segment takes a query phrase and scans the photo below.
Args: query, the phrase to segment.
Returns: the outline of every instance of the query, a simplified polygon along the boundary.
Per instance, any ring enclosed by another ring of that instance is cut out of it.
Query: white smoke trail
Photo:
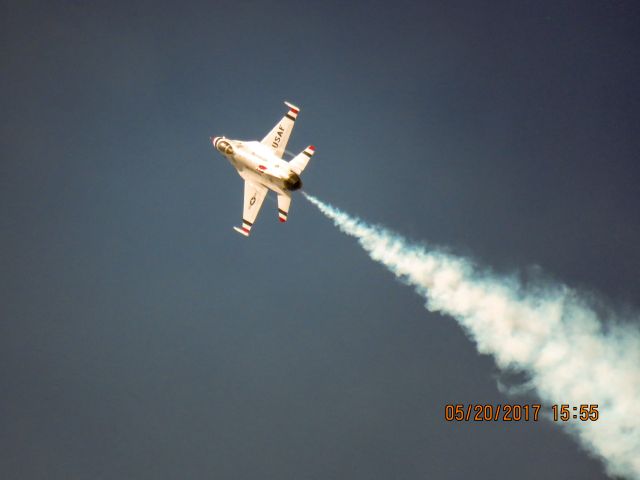
[[[525,372],[548,410],[550,404],[599,404],[599,420],[584,422],[572,420],[561,424],[578,438],[583,447],[603,461],[609,474],[640,479],[640,332],[633,326],[609,322],[605,327],[589,303],[568,287],[555,285],[544,288],[525,288],[515,280],[502,278],[481,271],[469,260],[408,243],[404,238],[383,228],[369,225],[305,193],[306,198],[335,223],[340,230],[356,238],[372,258],[384,265],[401,280],[425,297],[427,310],[442,312],[455,318],[475,342],[480,353],[493,355],[498,368]]]

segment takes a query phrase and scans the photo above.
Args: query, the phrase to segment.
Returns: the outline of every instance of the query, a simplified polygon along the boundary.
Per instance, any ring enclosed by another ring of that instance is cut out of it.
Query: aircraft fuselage
[[[223,154],[236,169],[238,173],[243,179],[260,184],[280,194],[297,190],[303,186],[299,175],[290,168],[289,163],[277,157],[271,149],[256,141],[246,141],[233,140],[222,137],[213,137],[212,142],[214,148]]]

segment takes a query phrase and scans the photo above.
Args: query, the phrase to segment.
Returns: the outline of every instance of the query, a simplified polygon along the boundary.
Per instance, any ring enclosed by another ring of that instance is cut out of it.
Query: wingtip
[[[300,108],[293,104],[287,101],[284,101],[285,105],[294,110],[295,110],[296,115],[298,112],[299,114]]]
[[[246,237],[250,236],[249,235],[249,231],[243,228],[237,227],[234,226],[233,229],[237,232]]]

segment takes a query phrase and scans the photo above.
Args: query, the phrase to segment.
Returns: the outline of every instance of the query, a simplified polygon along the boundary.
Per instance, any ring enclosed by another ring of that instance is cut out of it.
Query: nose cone
[[[210,139],[215,149],[216,145],[216,144],[219,138],[220,137],[210,137]]]

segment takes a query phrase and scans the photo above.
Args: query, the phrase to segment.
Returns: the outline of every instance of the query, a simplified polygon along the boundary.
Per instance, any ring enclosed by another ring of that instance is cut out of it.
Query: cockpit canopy
[[[226,139],[223,137],[217,137],[214,141],[214,145],[216,149],[220,151],[221,153],[230,155],[234,153],[234,149],[230,142]]]

